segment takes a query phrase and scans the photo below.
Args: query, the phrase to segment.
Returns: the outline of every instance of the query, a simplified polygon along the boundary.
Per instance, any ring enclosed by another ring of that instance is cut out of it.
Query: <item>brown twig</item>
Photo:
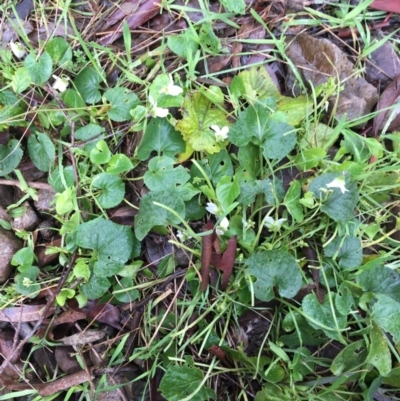
[[[49,190],[53,190],[53,188],[48,183],[40,182],[27,182],[28,186],[32,188],[39,189]],[[22,185],[18,180],[14,180],[0,179],[0,185],[12,186],[16,186],[22,189]]]

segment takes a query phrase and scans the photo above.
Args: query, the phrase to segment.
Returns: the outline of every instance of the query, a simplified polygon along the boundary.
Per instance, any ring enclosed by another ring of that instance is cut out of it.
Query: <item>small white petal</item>
[[[218,206],[215,204],[211,202],[208,202],[206,208],[206,210],[210,213],[215,215],[218,211]]]
[[[274,219],[270,216],[266,216],[264,220],[264,224],[269,230],[273,232],[279,232],[284,222],[288,220],[284,218],[283,218],[276,220]]]
[[[68,77],[64,78],[59,77],[55,75],[52,75],[52,76],[55,80],[55,81],[52,86],[54,89],[60,92],[65,92],[69,85],[69,79]]]
[[[150,102],[152,106],[151,115],[154,117],[158,117],[163,118],[167,116],[169,112],[169,110],[165,108],[163,108],[157,107],[157,105],[156,101],[151,97],[153,96],[149,96],[149,102]]]
[[[183,89],[179,86],[174,84],[173,79],[171,74],[169,74],[169,78],[170,80],[169,84],[161,89],[160,92],[168,95],[175,96],[176,96],[180,95],[183,91]]]
[[[345,186],[345,180],[344,176],[340,176],[338,177],[337,177],[331,182],[327,184],[326,185],[327,188],[338,188],[341,190],[342,194],[349,191]]]
[[[10,42],[10,47],[13,54],[19,59],[23,58],[26,54],[26,51],[22,44],[18,42]]]
[[[226,126],[224,126],[221,130],[218,126],[214,124],[209,127],[215,131],[215,136],[216,142],[221,142],[227,139],[228,138],[229,128]]]
[[[221,229],[226,230],[224,231],[228,230],[229,226],[229,221],[225,216],[221,221],[219,225]]]

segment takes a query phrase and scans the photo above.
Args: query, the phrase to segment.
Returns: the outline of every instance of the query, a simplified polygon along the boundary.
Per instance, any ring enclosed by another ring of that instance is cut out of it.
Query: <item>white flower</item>
[[[228,230],[229,226],[229,220],[225,217],[224,217],[219,224],[216,229],[217,236],[218,235],[222,235]]]
[[[56,75],[52,75],[53,79],[55,79],[55,81],[52,86],[53,88],[54,89],[60,92],[65,92],[69,85],[69,77],[59,77]]]
[[[170,83],[166,86],[161,89],[160,92],[161,93],[168,94],[166,95],[176,96],[180,95],[183,91],[183,90],[180,86],[176,85],[174,85],[173,79],[171,74],[169,74]]]
[[[215,132],[215,136],[216,142],[221,142],[227,139],[228,138],[229,128],[226,126],[225,126],[220,129],[217,125],[213,124],[215,125],[211,125],[211,130],[212,128]]]
[[[10,42],[10,47],[13,54],[19,59],[23,58],[26,54],[26,51],[23,45],[19,42]]]
[[[193,238],[192,237],[188,235],[184,232],[180,231],[182,230],[177,230],[177,234],[176,235],[177,237],[182,243],[188,240],[189,239]]]
[[[163,108],[157,107],[157,103],[156,102],[152,97],[153,96],[149,96],[149,101],[151,104],[152,105],[152,109],[150,113],[153,117],[158,117],[163,118],[167,116],[169,112],[169,110],[165,108]]]
[[[327,184],[326,185],[327,188],[338,188],[341,190],[342,194],[349,191],[345,186],[345,178],[344,176],[340,176],[338,177],[337,177],[331,182]]]
[[[219,209],[217,205],[211,202],[208,202],[206,208],[207,211],[212,214],[216,215],[218,213]]]
[[[282,218],[277,220],[276,220],[270,216],[266,216],[264,219],[264,224],[269,230],[273,232],[279,232],[283,224],[287,219]]]

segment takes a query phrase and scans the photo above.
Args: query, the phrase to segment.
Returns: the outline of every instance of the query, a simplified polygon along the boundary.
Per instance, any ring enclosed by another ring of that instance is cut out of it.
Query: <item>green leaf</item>
[[[156,102],[158,107],[166,108],[175,107],[180,107],[184,100],[183,96],[179,95],[175,96],[166,94],[162,91],[171,84],[170,79],[171,74],[159,74],[154,80],[151,84],[149,90],[149,94]]]
[[[285,196],[284,203],[287,209],[290,214],[297,222],[301,223],[304,218],[303,208],[300,202],[299,202],[301,194],[301,183],[297,180],[291,181],[291,183],[287,192]]]
[[[245,110],[241,112],[237,120],[230,130],[229,134],[229,138],[231,142],[240,147],[247,145],[251,142],[255,145],[263,147],[263,156],[268,159],[281,159],[287,155],[294,148],[297,139],[295,131],[293,127],[285,122],[285,118],[282,113],[272,112],[276,105],[272,98],[266,98],[263,102],[259,102],[253,106],[249,105]]]
[[[24,247],[17,251],[13,256],[11,260],[11,264],[14,266],[19,266],[23,269],[27,268],[27,267],[31,266],[35,258],[35,255],[32,248],[30,247]]]
[[[244,0],[221,0],[221,2],[228,12],[234,13],[237,14],[244,14],[246,4]]]
[[[131,161],[126,155],[122,154],[116,154],[111,157],[111,158],[108,163],[108,165],[106,171],[111,174],[121,174],[127,172],[128,172],[133,169],[133,165]]]
[[[241,184],[244,182],[251,182],[255,181],[259,174],[260,170],[260,166],[259,149],[255,144],[249,143],[248,145],[239,147],[238,157],[240,165],[236,170],[236,175],[238,175]]]
[[[54,145],[51,140],[46,134],[42,133],[36,134],[31,134],[28,139],[28,152],[31,159],[34,165],[40,170],[45,172],[49,171],[51,166],[55,160],[55,149]]]
[[[165,226],[169,224],[180,224],[180,219],[170,212],[163,208],[155,205],[153,202],[158,202],[168,207],[173,210],[184,219],[185,213],[185,205],[183,199],[180,198],[175,190],[163,190],[165,191],[150,192],[146,194],[140,199],[139,212],[135,219],[135,223],[134,227],[136,236],[141,241],[154,226]]]
[[[60,67],[67,68],[72,62],[72,49],[68,42],[64,38],[60,37],[55,37],[48,42],[46,46],[46,50],[50,55],[53,62]]]
[[[277,110],[283,113],[286,117],[286,122],[293,126],[297,126],[311,113],[312,109],[312,104],[309,99],[309,96],[301,95],[294,98],[293,97],[283,96],[279,99],[278,104]]]
[[[16,70],[12,78],[11,82],[11,86],[14,92],[18,94],[19,94],[26,90],[31,84],[31,77],[28,71],[25,67],[21,67]]]
[[[131,278],[125,277],[119,279],[116,285],[114,285],[113,290],[114,291],[119,291],[124,290],[124,292],[114,294],[115,298],[120,302],[127,303],[134,301],[139,297],[139,291],[136,289],[131,289],[134,285],[133,281]]]
[[[84,141],[88,141],[104,132],[105,130],[104,128],[96,124],[89,124],[87,125],[77,129],[75,133],[75,137],[76,139]]]
[[[75,277],[79,278],[83,278],[86,281],[88,281],[90,277],[90,270],[88,265],[84,260],[80,259],[78,259],[73,269],[73,273]]]
[[[93,188],[98,190],[95,196],[101,207],[108,209],[116,206],[121,203],[124,197],[125,193],[125,186],[121,178],[112,174],[108,173],[101,173],[93,177],[92,186]]]
[[[106,142],[107,141],[101,140],[97,142],[95,147],[90,151],[90,161],[94,164],[100,165],[103,164],[107,163],[111,158],[111,153]]]
[[[74,110],[79,114],[85,114],[85,110],[84,110],[87,106],[83,99],[79,94],[78,92],[73,89],[67,89],[66,91],[61,94],[62,99],[63,101],[69,108],[74,109],[82,109],[80,110]]]
[[[183,166],[178,166],[174,168],[174,160],[165,156],[158,156],[151,159],[148,164],[148,170],[144,176],[144,181],[147,187],[152,191],[161,191],[167,188],[176,188],[177,185],[182,185],[189,181],[190,176]]]
[[[58,167],[49,173],[48,182],[56,192],[63,193],[65,189],[74,185],[75,183],[75,178],[73,168],[71,165],[66,167],[62,167],[62,173]],[[63,174],[63,179],[62,177]],[[64,184],[65,181],[65,186]]]
[[[7,146],[1,145],[0,143],[0,176],[6,175],[13,171],[19,164],[22,158],[23,154],[18,141],[13,139],[8,142]]]
[[[308,149],[321,148],[327,151],[330,147],[338,138],[340,134],[340,130],[335,130],[328,126],[324,124],[320,123],[309,123],[306,127],[300,141],[300,147],[303,149]]]
[[[372,269],[363,271],[357,277],[357,283],[361,286],[363,290],[367,292],[371,292],[375,294],[384,294],[387,296],[400,303],[400,274],[393,270],[382,265],[378,265]]]
[[[60,215],[67,214],[74,210],[77,203],[76,198],[76,192],[75,188],[71,187],[67,187],[63,192],[56,194],[56,212]]]
[[[350,344],[340,351],[333,361],[330,369],[334,375],[339,376],[347,372],[354,372],[360,368],[365,362],[367,355],[367,351],[365,347],[365,340],[359,340]]]
[[[230,126],[226,116],[226,112],[218,108],[199,92],[190,92],[185,96],[185,100],[182,109],[183,119],[176,124],[176,128],[181,132],[184,139],[195,151],[204,151],[210,154],[216,153],[227,146],[227,140],[220,142],[216,142],[215,135],[215,131],[211,129],[211,125],[216,125],[220,128],[226,126]]]
[[[324,254],[328,257],[332,257],[337,256],[339,259],[339,266],[348,269],[355,268],[360,266],[362,261],[362,247],[361,242],[359,238],[350,236],[346,236],[345,238],[342,237],[338,237],[331,241],[324,249]]]
[[[318,166],[321,161],[325,158],[326,154],[325,150],[318,148],[314,148],[312,149],[306,149],[301,152],[295,157],[295,161],[296,165],[300,170],[305,171],[310,170]]]
[[[99,217],[94,220],[82,224],[77,228],[76,241],[77,245],[83,248],[91,249],[97,251],[97,255],[93,255],[97,259],[94,264],[94,273],[99,277],[108,277],[117,273],[129,259],[131,255],[132,249],[138,241],[134,237],[130,227],[117,224]]]
[[[148,124],[144,135],[139,145],[137,152],[137,158],[140,160],[144,160],[148,159],[152,151],[156,151],[158,155],[163,154],[164,156],[168,156],[174,158],[176,154],[183,152],[185,149],[185,143],[180,133],[174,129],[172,125],[164,118],[152,118]]]
[[[268,179],[262,180],[256,180],[252,182],[243,183],[240,188],[240,193],[239,202],[244,205],[250,205],[254,203],[257,195],[263,194],[266,202],[270,205],[276,205],[277,201],[282,198],[283,188],[279,188],[281,184],[280,180],[276,179],[276,189],[274,186],[272,181]]]
[[[329,188],[326,186],[337,178],[341,176],[341,174],[335,173],[327,173],[315,178],[309,186],[309,191],[312,192],[314,197],[322,200],[321,210],[336,222],[345,222],[353,218],[354,218],[354,210],[357,204],[359,197],[356,183],[350,181],[348,176],[345,177],[345,186],[348,191],[343,194],[339,188]],[[330,193],[327,193],[328,189]]]
[[[30,296],[34,297],[41,288],[40,284],[36,283],[36,279],[40,272],[39,268],[35,266],[29,266],[24,269],[22,273],[18,274],[15,278],[16,282],[16,291],[22,295],[26,296]]]
[[[199,45],[198,46],[198,42],[189,28],[182,33],[177,35],[168,35],[167,44],[171,51],[178,55],[180,57],[185,59],[192,58],[195,53],[198,49]]]
[[[392,369],[392,364],[391,355],[388,344],[388,340],[386,336],[383,332],[377,325],[375,322],[372,322],[372,326],[370,334],[371,343],[370,341],[369,353],[366,362],[371,364],[376,367],[380,375],[384,377],[389,375]]]
[[[242,71],[233,78],[230,87],[231,93],[237,98],[243,98],[251,103],[256,102],[260,99],[268,98],[270,97],[276,100],[280,99],[281,95],[278,88],[266,70],[264,66],[257,67],[253,67],[248,71]]]
[[[328,337],[338,340],[340,339],[340,330],[344,329],[346,324],[346,317],[332,312],[332,306],[329,297],[325,297],[324,303],[320,303],[315,294],[308,294],[303,300],[302,305],[303,311],[306,315],[309,324],[314,328],[323,330]],[[335,293],[331,293],[333,302],[336,295]],[[335,324],[337,321],[337,327]]]
[[[105,277],[99,277],[95,275],[92,275],[89,281],[81,286],[81,290],[87,299],[92,299],[90,300],[98,299],[105,295],[109,288],[111,284],[109,280]]]
[[[169,366],[161,381],[159,388],[161,391],[163,396],[169,401],[179,401],[190,396],[190,401],[200,401],[209,400],[210,398],[215,399],[216,396],[214,391],[201,384],[204,378],[203,372],[199,369],[186,366]]]
[[[347,316],[350,312],[351,308],[355,306],[355,302],[351,291],[351,287],[349,286],[344,282],[342,282],[339,287],[338,292],[335,298],[335,305],[337,309],[343,316]]]
[[[53,65],[52,60],[48,52],[44,51],[36,62],[36,57],[33,53],[27,56],[24,61],[24,66],[28,71],[31,77],[33,83],[37,85],[43,85],[51,76],[53,69]]]
[[[130,110],[141,103],[135,93],[132,92],[125,88],[118,87],[116,88],[109,89],[104,93],[104,98],[111,103],[111,107],[108,111],[108,115],[111,120],[119,122],[131,120]]]
[[[87,104],[91,104],[99,102],[101,100],[100,85],[102,81],[102,77],[93,69],[89,67],[86,67],[78,74],[74,80],[74,84],[76,88],[84,100]]]
[[[384,331],[389,332],[393,336],[393,340],[396,344],[400,342],[400,302],[394,301],[393,298],[383,294],[377,294],[378,301],[373,305],[372,312],[372,317],[375,321]]]
[[[62,308],[65,304],[67,299],[72,299],[75,295],[75,290],[67,288],[62,288],[58,295],[56,296],[56,300],[59,306],[60,305]]]
[[[220,39],[216,36],[214,32],[210,23],[202,22],[199,33],[199,42],[203,50],[213,55],[218,55],[221,51],[222,47]]]
[[[240,187],[236,176],[232,177],[225,176],[221,178],[216,187],[216,192],[217,198],[223,210],[227,210],[235,200],[238,196],[240,192]]]
[[[273,288],[277,287],[279,293],[282,297],[289,298],[293,298],[301,288],[302,278],[299,265],[294,257],[287,252],[282,250],[275,250],[271,251],[254,252],[244,263],[248,267],[247,272],[256,278],[256,282],[252,284],[254,288],[255,295],[259,300],[267,302],[274,298]]]

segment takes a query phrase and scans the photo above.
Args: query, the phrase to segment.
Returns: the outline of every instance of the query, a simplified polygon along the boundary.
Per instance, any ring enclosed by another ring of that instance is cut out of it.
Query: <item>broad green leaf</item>
[[[389,375],[392,369],[392,362],[391,355],[388,344],[388,340],[386,336],[378,325],[374,322],[372,322],[372,326],[370,334],[370,339],[371,339],[368,356],[366,362],[371,364],[376,367],[380,374],[380,375],[384,377]]]
[[[228,209],[239,195],[240,191],[240,187],[236,176],[232,177],[224,176],[219,181],[216,188],[216,192],[217,198],[223,210],[228,210]]]
[[[215,132],[210,126],[215,125],[222,129],[225,126],[230,126],[226,116],[226,112],[218,108],[199,92],[191,92],[186,95],[182,109],[183,119],[178,121],[176,128],[181,132],[184,139],[195,151],[204,151],[210,154],[216,153],[227,146],[227,140],[220,142],[216,142]]]
[[[262,147],[264,157],[268,159],[281,159],[287,155],[294,148],[297,139],[295,131],[293,127],[285,122],[285,118],[283,114],[279,112],[272,112],[276,106],[275,101],[271,98],[267,98],[260,102],[256,103],[254,106],[250,105],[243,111],[242,111],[234,125],[230,128],[229,137],[231,142],[240,147],[247,145],[251,142],[256,145]]]
[[[77,129],[75,133],[75,139],[85,141],[86,143],[83,149],[88,152],[95,148],[97,141],[98,141],[104,138],[104,133],[105,129],[99,125],[91,123],[87,125]]]
[[[335,305],[337,309],[343,316],[347,316],[355,305],[355,302],[351,291],[351,287],[349,286],[344,282],[342,282],[339,287],[338,292],[335,298]]]
[[[264,195],[265,202],[266,202],[270,205],[276,205],[283,197],[283,189],[281,181],[275,178],[275,186],[272,181],[268,179],[263,180],[256,180],[248,183],[244,182],[240,187],[240,193],[239,202],[244,205],[250,205],[254,203],[257,195],[262,194]]]
[[[204,378],[203,372],[199,369],[186,366],[169,366],[161,381],[159,388],[163,396],[169,401],[179,401],[190,396],[190,401],[203,401],[216,398],[215,392],[204,385],[200,385]]]
[[[99,277],[95,275],[92,275],[87,283],[86,283],[81,286],[81,290],[87,299],[95,300],[100,298],[105,295],[109,288],[111,284],[109,280],[105,277]]]
[[[31,266],[35,258],[35,255],[32,248],[30,247],[26,247],[19,249],[13,256],[10,263],[14,266],[19,266],[23,269],[27,268],[27,267]]]
[[[130,227],[117,224],[99,217],[94,220],[82,224],[77,228],[76,241],[77,245],[84,248],[90,249],[98,251],[93,256],[96,260],[94,264],[94,273],[99,277],[108,277],[117,273],[129,259],[132,253],[132,249],[138,241],[135,238]]]
[[[31,84],[31,77],[28,71],[25,67],[21,67],[16,70],[12,78],[11,82],[11,86],[14,92],[18,94],[19,94],[26,90]]]
[[[48,42],[46,46],[46,50],[50,55],[53,62],[60,67],[67,68],[72,62],[72,49],[70,45],[64,38],[60,37],[55,37]]]
[[[62,173],[58,167],[49,173],[48,182],[52,187],[55,191],[61,193],[67,188],[73,186],[75,182],[75,178],[73,168],[72,166],[62,167]]]
[[[220,39],[216,36],[210,23],[202,22],[199,33],[199,42],[203,50],[210,54],[214,55],[218,55],[221,51],[222,47]]]
[[[100,165],[106,163],[110,160],[112,155],[110,150],[109,149],[107,144],[105,140],[101,140],[97,142],[95,147],[90,151],[90,161],[94,164]]]
[[[257,279],[253,284],[255,296],[262,301],[268,302],[274,298],[274,293],[273,288],[277,287],[279,293],[282,297],[289,298],[293,298],[301,288],[302,278],[299,265],[294,257],[287,252],[282,250],[275,250],[271,251],[254,252],[244,263],[248,267],[246,271]]]
[[[304,297],[302,304],[303,311],[306,315],[309,324],[314,328],[323,330],[328,337],[338,340],[340,339],[340,330],[344,329],[346,325],[346,317],[342,316],[337,313],[333,314],[332,307],[329,297],[325,297],[324,303],[320,303],[315,294],[309,294]],[[334,302],[336,294],[331,292],[331,296]]]
[[[372,269],[363,271],[357,277],[357,283],[361,286],[363,290],[367,292],[371,292],[375,294],[384,294],[390,297],[396,301],[400,303],[400,274],[393,270],[382,265],[378,265]]]
[[[287,387],[282,388],[272,383],[267,383],[262,390],[257,393],[253,401],[296,401],[299,399],[294,395],[293,395],[291,390],[285,388]]]
[[[292,97],[283,96],[279,99],[278,104],[277,110],[285,114],[287,123],[293,126],[297,126],[311,113],[312,109],[312,104],[307,96],[302,95],[294,98]]]
[[[73,89],[67,89],[66,91],[61,94],[63,101],[68,107],[74,109],[78,109],[75,111],[79,114],[85,114],[85,110],[83,110],[87,107],[85,102],[78,92]]]
[[[15,286],[16,291],[22,295],[27,296],[34,296],[40,291],[41,287],[36,281],[36,279],[40,272],[39,268],[35,266],[28,266],[19,274],[15,278],[16,284],[16,288]]]
[[[135,93],[132,92],[125,88],[118,87],[116,88],[109,89],[104,93],[104,98],[111,103],[111,107],[108,111],[108,115],[111,120],[119,122],[131,120],[130,110],[134,108],[141,103]]]
[[[295,163],[298,168],[303,171],[307,171],[312,169],[318,166],[321,161],[326,157],[326,151],[320,148],[313,148],[311,149],[306,149],[300,152],[295,158]]]
[[[237,98],[241,97],[247,100],[251,103],[256,102],[260,99],[268,98],[270,97],[276,100],[280,99],[281,95],[277,86],[263,65],[258,67],[253,67],[248,71],[242,71],[233,78],[230,87],[231,93]]]
[[[169,224],[180,224],[180,219],[164,208],[156,205],[152,202],[157,202],[166,206],[173,210],[183,219],[185,215],[185,205],[183,199],[180,198],[176,190],[169,190],[167,189],[163,191],[151,192],[146,194],[140,199],[139,212],[135,219],[135,223],[134,227],[136,236],[141,241],[153,227],[161,225],[165,226]]]
[[[383,383],[393,387],[398,388],[398,384],[400,380],[400,367],[395,367],[390,373],[387,377],[383,378]]]
[[[101,100],[100,85],[102,81],[102,77],[93,69],[89,67],[85,67],[74,79],[74,84],[76,88],[84,100],[87,104],[91,104],[99,102]]]
[[[359,198],[357,186],[355,182],[350,181],[349,177],[345,175],[345,185],[347,192],[343,193],[339,187],[328,188],[327,185],[333,182],[337,178],[343,176],[343,175],[336,173],[327,173],[315,178],[309,186],[309,191],[313,193],[314,197],[322,200],[321,210],[336,222],[345,222],[353,218],[354,218],[354,210],[357,204]]]
[[[62,215],[67,214],[74,210],[77,203],[76,202],[76,191],[74,187],[68,187],[68,188],[63,191],[63,192],[56,194],[56,210],[57,214]]]
[[[287,209],[290,214],[297,222],[301,223],[304,219],[304,215],[303,208],[300,202],[299,202],[301,194],[301,183],[297,180],[291,181],[291,183],[287,192],[285,196],[284,203]]]
[[[55,160],[55,149],[54,145],[51,140],[46,134],[42,133],[36,134],[31,134],[28,139],[28,152],[31,159],[35,166],[40,170],[45,172],[49,171],[51,166]]]
[[[48,52],[44,51],[36,61],[36,55],[31,54],[26,57],[24,61],[24,66],[28,71],[31,77],[33,83],[37,85],[43,85],[51,76],[53,69],[53,65],[52,60]]]
[[[23,154],[18,141],[13,139],[8,142],[7,146],[1,145],[0,143],[0,176],[6,175],[13,171],[19,164],[22,158]]]
[[[302,136],[299,144],[302,149],[306,149],[321,148],[325,150],[329,150],[329,146],[337,140],[340,134],[340,130],[335,130],[328,126],[322,123],[307,123],[306,127]]]
[[[73,273],[75,277],[79,278],[83,278],[86,281],[88,281],[90,277],[90,270],[88,265],[85,261],[81,259],[81,260],[78,259],[73,269]]]
[[[386,295],[382,294],[377,295],[378,301],[372,306],[372,317],[383,330],[390,333],[393,337],[394,343],[398,344],[400,341],[400,302],[396,301],[392,298]]]
[[[166,108],[175,107],[179,107],[183,104],[184,99],[182,95],[173,96],[165,93],[165,89],[172,84],[173,85],[177,85],[169,79],[173,76],[170,74],[161,74],[157,76],[151,84],[149,90],[149,94],[156,102],[158,107]]]
[[[192,58],[195,53],[199,47],[198,42],[189,28],[182,33],[177,35],[168,35],[167,44],[171,51],[178,55],[180,57],[185,59]]]
[[[63,307],[68,299],[72,299],[75,295],[75,290],[67,288],[62,288],[58,295],[56,297],[57,304]]]
[[[362,261],[362,247],[361,242],[359,238],[350,236],[346,236],[345,238],[342,237],[338,237],[331,241],[324,249],[324,254],[328,257],[339,257],[339,266],[348,269],[356,268],[360,266]]]
[[[111,157],[111,158],[108,163],[106,171],[111,174],[121,174],[127,172],[128,172],[133,169],[133,165],[131,161],[126,155],[122,154],[116,154]]]
[[[179,153],[183,152],[185,149],[185,143],[180,133],[174,129],[172,125],[164,118],[152,118],[148,124],[144,135],[139,145],[137,152],[137,158],[142,161],[148,159],[152,151],[156,151],[160,155],[168,156],[174,158]]]
[[[220,152],[210,155],[209,156],[209,163],[210,173],[208,176],[210,177],[213,184],[216,185],[220,180],[223,176],[233,176],[233,168],[232,161],[227,150],[223,148]]]
[[[134,285],[132,278],[124,277],[119,279],[118,280],[117,284],[113,286],[113,291],[119,291],[124,290],[124,292],[115,293],[114,295],[116,299],[120,302],[127,303],[134,301],[139,297],[139,291],[136,289],[131,289]]]
[[[230,12],[236,14],[243,14],[245,10],[246,4],[244,0],[221,0],[221,2],[228,12]]]
[[[260,166],[259,149],[255,144],[249,143],[248,145],[239,147],[238,157],[240,165],[236,170],[236,175],[238,175],[241,184],[244,182],[250,182],[254,181],[258,177],[260,170]]]
[[[144,181],[147,187],[152,191],[161,191],[167,188],[169,189],[174,188],[178,185],[184,185],[190,178],[190,176],[183,166],[178,166],[174,168],[174,160],[165,156],[158,156],[151,159],[148,164],[148,170],[144,176]]]
[[[333,361],[330,369],[334,375],[339,376],[347,372],[353,372],[359,369],[365,362],[367,355],[367,351],[364,340],[360,340],[353,342],[340,351]]]
[[[121,203],[124,197],[125,193],[125,187],[124,183],[121,178],[112,174],[108,173],[101,173],[93,177],[92,188],[96,190],[95,197],[99,203],[101,207],[106,209],[114,207]]]

